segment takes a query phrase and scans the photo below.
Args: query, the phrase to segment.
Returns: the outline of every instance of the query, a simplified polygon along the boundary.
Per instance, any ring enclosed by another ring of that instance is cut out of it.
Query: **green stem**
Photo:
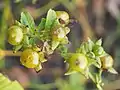
[[[94,77],[96,77],[92,75],[90,71],[88,74],[91,80],[95,83],[97,88],[99,89],[97,90],[103,90],[101,86],[101,83],[98,83]],[[101,68],[99,73],[100,81],[101,79],[102,69],[101,71]]]
[[[91,73],[92,72],[88,72],[88,75],[93,82],[96,83],[96,81],[94,77]]]

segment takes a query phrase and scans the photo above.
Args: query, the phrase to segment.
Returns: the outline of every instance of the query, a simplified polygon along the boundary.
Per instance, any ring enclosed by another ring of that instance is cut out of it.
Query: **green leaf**
[[[101,46],[102,44],[102,39],[100,39],[94,44]]]
[[[62,57],[66,60],[68,60],[69,56],[70,58],[70,53],[68,53],[68,48],[67,47],[63,45],[59,45],[58,50],[59,50]]]
[[[35,29],[35,25],[33,17],[31,16],[29,12],[25,11],[21,13],[21,20],[20,18],[21,23],[28,26],[33,33]]]
[[[55,28],[60,26],[62,24],[60,24],[58,19],[55,19],[54,24],[53,22],[52,28]]]
[[[100,68],[100,66],[97,62],[93,64],[95,65],[94,66],[98,68]]]
[[[19,45],[17,45],[13,47],[13,52],[15,52],[19,51],[22,47],[24,45],[21,44]]]
[[[89,52],[89,47],[87,42],[85,42],[84,45],[84,50],[87,52]]]
[[[88,66],[89,66],[96,63],[96,61],[94,59],[88,58],[87,57],[88,61]]]
[[[51,46],[52,50],[55,50],[58,46],[60,43],[59,41],[52,41],[52,45]]]
[[[92,51],[94,45],[93,40],[92,42],[89,38],[87,42],[83,42],[80,47],[80,49],[78,49],[78,52],[85,54]]]
[[[43,17],[40,23],[37,28],[38,31],[39,29],[39,31],[44,29],[45,27],[46,19],[44,18]]]
[[[80,49],[79,47],[76,51],[77,53],[81,53],[86,54],[86,52],[85,47],[83,42],[80,47]]]
[[[99,68],[101,68],[102,64],[100,59],[101,58],[97,57],[96,58],[97,63],[95,64],[94,65]]]
[[[99,57],[103,57],[109,54],[104,51],[103,52]]]
[[[26,35],[25,35],[23,40],[23,44],[28,45],[29,45],[29,37]]]
[[[90,39],[89,38],[87,42],[88,46],[89,47],[87,47],[89,52],[91,52],[93,48],[94,44],[94,42]]]
[[[57,18],[56,13],[54,10],[50,9],[47,14],[45,26],[45,30],[46,28],[47,30],[52,28],[52,26]]]
[[[0,73],[0,90],[24,90],[20,84],[16,81],[11,81]]]
[[[98,90],[103,90],[102,86],[99,84],[95,85],[97,86]]]
[[[105,52],[102,46],[96,45],[94,45],[93,50],[94,54],[97,56],[102,56],[104,53]]]
[[[118,72],[113,68],[109,68],[108,70],[109,72],[114,74],[118,74]]]
[[[29,44],[32,45],[36,44],[35,43],[35,38],[30,38],[29,40]]]
[[[88,38],[88,41],[82,43],[80,47],[81,48],[78,48],[76,52],[85,54],[91,52],[92,52],[93,46],[94,46],[94,42],[92,41],[90,41],[92,40]]]
[[[95,54],[92,52],[90,52],[86,54],[86,56],[92,59],[95,59]]]

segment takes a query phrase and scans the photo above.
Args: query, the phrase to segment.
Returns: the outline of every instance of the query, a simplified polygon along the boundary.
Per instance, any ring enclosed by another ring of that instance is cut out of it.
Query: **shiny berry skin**
[[[21,43],[23,38],[23,35],[22,28],[21,28],[18,26],[11,26],[8,30],[8,42],[12,45],[17,45]]]
[[[73,53],[68,61],[70,68],[74,69],[76,71],[85,70],[87,67],[88,63],[87,59],[85,55],[79,53],[75,53],[74,55]]]
[[[100,58],[101,60],[103,70],[104,69],[108,69],[112,67],[113,65],[113,59],[110,55],[106,55],[106,56]]]
[[[39,54],[35,51],[31,49],[27,49],[23,51],[20,58],[20,62],[23,63],[21,64],[28,68],[35,68],[39,63]]]

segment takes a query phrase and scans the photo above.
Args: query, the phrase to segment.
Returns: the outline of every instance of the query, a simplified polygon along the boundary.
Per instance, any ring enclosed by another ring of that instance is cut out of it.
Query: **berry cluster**
[[[70,31],[69,27],[67,27],[67,25],[69,22],[69,14],[64,11],[55,11],[51,9],[50,9],[47,14],[47,17],[42,19],[39,25],[37,27],[35,24],[33,19],[29,13],[27,12],[22,12],[20,22],[16,21],[15,20],[15,24],[8,29],[8,41],[12,46],[13,44],[13,51],[16,52],[19,50],[23,51],[22,52],[20,59],[22,65],[23,65],[28,68],[33,68],[37,71],[41,70],[42,68],[41,64],[46,61],[47,61],[47,58],[46,57],[53,53],[57,48],[59,50],[61,55],[64,59],[65,61],[68,65],[68,71],[64,74],[66,75],[70,75],[68,74],[79,72],[85,76],[87,78],[91,78],[96,85],[99,90],[102,90],[102,85],[103,85],[101,77],[102,71],[107,70],[112,73],[117,74],[117,73],[113,67],[113,60],[111,56],[105,52],[102,46],[102,41],[101,39],[95,42],[94,42],[88,38],[88,40],[82,43],[75,53],[69,53],[65,44],[68,44],[69,42],[68,37],[66,36]],[[98,68],[98,72],[94,73],[95,74],[91,73],[91,69],[89,68],[92,66]],[[37,42],[41,42],[40,44]]]
[[[106,53],[101,45],[102,45],[102,41],[100,38],[98,41],[94,42],[92,41],[88,38],[88,40],[82,43],[80,47],[77,49],[75,53],[66,53],[67,58],[65,58],[66,63],[68,63],[68,71],[64,74],[67,75],[74,73],[79,72],[85,76],[87,78],[91,78],[96,85],[99,90],[102,90],[102,86],[104,85],[102,81],[102,72],[107,70],[108,71],[111,73],[116,74],[117,74],[116,70],[113,67],[113,58],[107,53]],[[93,70],[91,70],[91,67],[93,67],[97,68],[98,71],[97,72],[93,72]]]
[[[35,26],[34,20],[28,12],[23,12],[21,13],[21,17],[20,22],[16,21],[15,20],[15,24],[9,28],[8,33],[8,42],[12,45],[14,46],[13,49],[14,52],[16,52],[21,49],[23,51],[20,58],[21,64],[27,67],[28,68],[35,68],[36,71],[38,71],[42,68],[41,63],[47,61],[45,57],[53,53],[56,48],[60,46],[59,45],[67,44],[69,42],[67,36],[66,36],[70,31],[70,29],[66,26],[69,22],[69,16],[66,12],[62,11],[55,11],[50,9],[47,14],[47,17],[42,19],[39,25],[37,26]],[[41,42],[41,45],[40,45],[36,42]]]

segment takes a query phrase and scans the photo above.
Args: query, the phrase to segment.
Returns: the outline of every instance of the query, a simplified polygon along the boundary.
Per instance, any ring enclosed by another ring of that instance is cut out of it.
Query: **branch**
[[[0,50],[0,57],[9,56],[20,56],[21,54],[21,52],[20,51],[15,53],[12,52],[14,51],[8,50]]]

